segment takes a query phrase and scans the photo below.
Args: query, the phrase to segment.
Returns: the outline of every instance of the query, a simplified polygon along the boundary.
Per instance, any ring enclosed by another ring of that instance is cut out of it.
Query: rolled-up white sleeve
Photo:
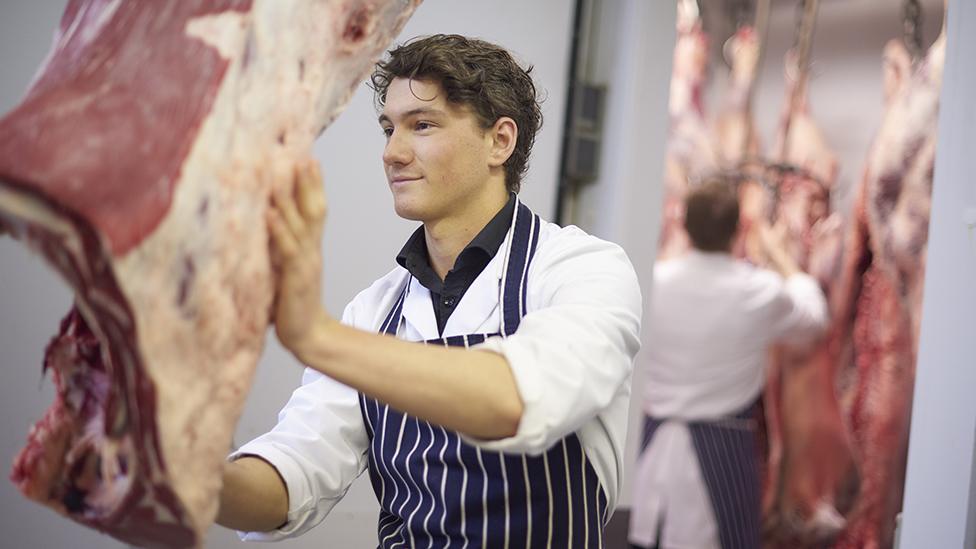
[[[516,434],[511,438],[489,441],[464,438],[485,449],[539,454],[589,421],[601,416],[620,393],[629,389],[634,357],[640,347],[641,296],[636,274],[627,256],[619,246],[588,235],[574,228],[567,228],[568,233],[541,243],[529,272],[527,311],[516,333],[507,338],[491,338],[477,348],[502,354],[509,363],[524,405],[522,417]]]
[[[311,369],[306,369],[300,387],[296,389],[279,415],[277,424],[271,431],[245,444],[230,456],[231,460],[247,455],[260,457],[275,467],[286,485],[289,503],[287,521],[280,529],[268,532],[238,532],[241,539],[247,541],[273,541],[300,535],[322,521],[366,467],[368,439],[363,422],[357,392]],[[348,321],[348,307],[342,322]]]
[[[804,273],[794,273],[783,282],[781,291],[774,303],[777,317],[773,330],[774,340],[794,344],[807,344],[823,334],[828,324],[828,309],[823,292],[815,279]]]

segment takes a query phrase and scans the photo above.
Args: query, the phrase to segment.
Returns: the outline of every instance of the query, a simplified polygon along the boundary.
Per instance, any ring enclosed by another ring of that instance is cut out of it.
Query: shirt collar
[[[459,258],[470,250],[478,249],[484,252],[490,260],[496,255],[508,232],[514,211],[517,196],[513,193],[509,193],[509,198],[506,204],[472,240],[459,255]]]
[[[696,248],[690,248],[687,252],[687,257],[702,261],[726,261],[734,259],[730,252],[722,251],[703,251]]]
[[[498,252],[508,233],[516,202],[516,195],[510,192],[508,202],[485,226],[459,254],[452,271],[475,263],[478,274]],[[438,292],[443,283],[430,265],[424,229],[422,225],[414,231],[396,257],[397,264],[408,270],[423,286]]]

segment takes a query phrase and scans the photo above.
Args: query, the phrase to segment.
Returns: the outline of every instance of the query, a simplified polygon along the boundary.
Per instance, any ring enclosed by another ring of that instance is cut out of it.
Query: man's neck
[[[495,193],[472,202],[468,210],[453,216],[424,223],[427,248],[431,265],[437,275],[443,280],[454,265],[459,254],[505,205],[508,199],[508,193],[503,189],[501,193]]]

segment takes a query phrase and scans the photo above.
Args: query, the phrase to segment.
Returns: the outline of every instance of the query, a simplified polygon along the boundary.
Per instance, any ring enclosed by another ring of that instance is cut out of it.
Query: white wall
[[[24,443],[28,427],[41,416],[54,397],[53,385],[49,379],[42,382],[40,368],[44,346],[55,333],[60,319],[69,308],[72,295],[60,279],[35,256],[9,238],[0,236],[0,366],[3,378],[0,395],[0,470],[3,474],[0,480],[0,528],[4,532],[3,547],[121,547],[93,531],[79,527],[59,517],[49,510],[27,501],[6,478],[13,458]],[[5,112],[15,104],[49,48],[53,32],[66,0],[46,2],[3,2],[0,6],[0,69],[4,76],[0,80],[0,111]]]
[[[394,256],[415,226],[395,217],[381,166],[382,135],[375,121],[371,92],[363,86],[343,114],[315,145],[316,156],[322,161],[330,203],[325,242],[325,306],[338,316],[346,302],[368,284],[394,266]],[[573,3],[565,0],[492,0],[426,0],[411,19],[398,41],[420,34],[459,33],[499,42],[536,67],[533,75],[548,97],[543,106],[545,124],[536,143],[530,170],[523,187],[522,199],[543,216],[552,219],[564,109]],[[0,237],[0,368],[4,369],[0,400],[0,470],[5,470],[23,444],[30,424],[38,419],[54,398],[51,381],[39,382],[43,349],[70,305],[71,293],[42,262],[13,240]],[[6,112],[16,104],[48,49],[65,0],[37,2],[4,0],[0,7],[0,112]],[[0,481],[0,528],[3,547],[113,548],[121,545],[24,499],[9,482]],[[240,443],[272,427],[276,414],[300,379],[300,366],[280,349],[271,337],[235,437]],[[375,542],[376,504],[365,474],[322,526],[299,540],[279,545],[283,547],[366,547]],[[239,546],[235,534],[216,526],[211,532],[207,547]]]
[[[672,2],[637,0],[600,0],[594,3],[594,23],[590,43],[592,59],[581,69],[581,74],[594,82],[608,85],[601,157],[601,173],[597,180],[581,189],[571,222],[598,236],[618,243],[625,249],[634,265],[642,288],[649,288],[659,232],[663,192],[664,153],[668,126],[667,104],[675,31],[676,6]],[[639,399],[632,399],[621,505],[629,505],[631,498],[631,481],[642,418],[639,408]],[[633,386],[636,390],[643,385],[642,353],[638,354]]]
[[[976,547],[976,412],[976,320],[976,191],[974,145],[976,138],[976,82],[971,55],[976,49],[976,4],[968,0],[953,0],[949,6],[947,54],[940,108],[938,149],[936,159],[923,308],[902,525],[900,549],[946,548],[959,549]]]

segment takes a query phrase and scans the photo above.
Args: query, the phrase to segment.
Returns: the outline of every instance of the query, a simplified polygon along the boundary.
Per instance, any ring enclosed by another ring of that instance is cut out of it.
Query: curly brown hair
[[[505,164],[506,186],[510,192],[518,192],[524,175],[528,168],[528,159],[538,131],[542,124],[542,115],[535,85],[530,75],[533,67],[523,69],[505,49],[491,43],[458,35],[439,34],[414,39],[390,51],[387,59],[379,61],[370,79],[377,105],[384,106],[389,85],[396,78],[427,80],[440,84],[445,91],[447,101],[455,105],[464,105],[472,108],[483,129],[489,129],[501,116],[513,119],[518,129],[517,141],[513,152]]]

